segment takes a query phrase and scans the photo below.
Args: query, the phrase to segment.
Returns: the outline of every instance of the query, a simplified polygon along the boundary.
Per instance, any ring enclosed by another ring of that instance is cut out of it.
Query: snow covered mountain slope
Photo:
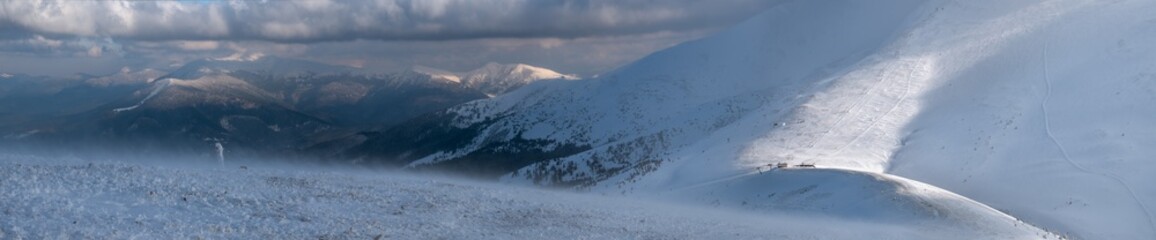
[[[1009,37],[992,45],[964,44],[965,39],[939,42],[955,45],[935,59],[940,82],[919,96],[919,104],[924,105],[899,132],[903,132],[904,146],[896,151],[888,172],[925,181],[1010,211],[1016,216],[1057,229],[1069,230],[1085,239],[1156,239],[1156,188],[1151,184],[1156,168],[1156,153],[1151,146],[1156,142],[1156,109],[1150,106],[1156,99],[1156,15],[1156,1],[1059,1],[1028,5],[1000,19],[1007,24],[988,24],[988,31],[1006,31]],[[996,28],[1003,25],[1033,23],[1018,30]],[[960,8],[991,8],[977,3],[958,3]],[[967,12],[955,10],[942,12],[946,17]]]
[[[877,60],[868,56],[899,37],[906,26],[913,25],[908,18],[929,14],[917,1],[888,1],[877,3],[842,1],[818,3],[789,1],[741,25],[718,35],[665,50],[596,79],[573,81],[558,81],[532,85],[487,101],[477,101],[446,111],[447,123],[438,123],[469,131],[472,140],[459,149],[438,150],[411,163],[412,167],[475,160],[480,153],[500,153],[514,155],[524,152],[552,152],[559,149],[590,148],[576,154],[535,162],[510,176],[508,180],[529,179],[544,184],[562,184],[611,186],[632,181],[656,169],[688,169],[695,174],[676,178],[691,185],[753,168],[744,165],[766,164],[751,159],[768,160],[742,153],[755,140],[779,131],[805,126],[792,121],[784,127],[781,123],[806,110],[806,103],[833,84],[833,80],[861,62]],[[692,167],[664,166],[669,164],[699,164]],[[875,170],[882,170],[881,163],[874,162]],[[799,22],[813,23],[802,27]],[[371,153],[374,146],[365,146]]]
[[[135,71],[131,68],[125,67],[119,72],[107,76],[103,76],[85,80],[85,83],[97,87],[107,87],[121,85],[132,85],[148,83],[166,74],[162,71],[148,68]]]
[[[237,71],[246,71],[282,77],[304,75],[350,73],[359,71],[351,67],[338,66],[303,60],[268,56],[253,55],[245,58],[202,59],[186,63],[179,68],[170,72],[164,78],[195,79],[205,75],[214,74],[225,74]]]
[[[19,75],[14,75],[0,82],[0,135],[9,134],[7,127],[13,127],[17,125],[49,122],[62,116],[88,111],[132,93],[139,88],[148,86],[147,82],[158,75],[154,70],[146,70],[131,72],[122,72],[107,76],[93,78],[84,76],[64,77],[54,77]]]
[[[502,64],[491,62],[477,69],[461,73],[455,73],[448,71],[429,67],[419,66],[412,67],[411,72],[429,76],[436,79],[462,84],[464,87],[480,91],[492,97],[512,91],[537,81],[546,80],[578,80],[578,76],[562,74],[549,69],[523,64]]]
[[[232,153],[284,157],[326,151],[339,151],[357,141],[332,143],[332,139],[343,139],[366,129],[389,126],[416,116],[485,97],[483,93],[463,88],[459,84],[434,81],[429,76],[396,74],[385,75],[307,74],[288,76],[273,75],[238,70],[225,73],[204,73],[190,79],[164,78],[147,83],[95,86],[79,81],[59,91],[27,96],[3,94],[0,99],[12,101],[0,105],[0,113],[12,113],[0,116],[0,145],[16,144],[36,148],[64,149],[77,154],[114,152],[127,154],[154,153],[162,155],[201,154],[218,141],[225,143]],[[30,109],[26,106],[37,106],[41,109]]]
[[[1027,221],[1080,238],[1097,239],[1156,239],[1151,207],[1156,201],[1156,189],[1144,184],[1156,170],[1155,152],[1143,147],[1155,142],[1156,109],[1148,107],[1156,94],[1156,16],[1156,2],[1139,0],[1103,1],[1077,0],[997,0],[879,1],[838,0],[834,1],[785,1],[766,12],[726,32],[665,50],[596,79],[537,84],[491,100],[474,102],[449,110],[427,125],[447,127],[425,133],[445,133],[444,138],[417,138],[426,149],[395,152],[372,150],[392,138],[386,134],[367,141],[362,155],[406,160],[411,168],[488,166],[479,162],[505,161],[500,169],[518,169],[503,176],[504,181],[546,185],[577,186],[593,190],[656,192],[751,176],[756,167],[780,162],[803,163],[898,175],[940,187],[1001,209]]]
[[[389,127],[418,116],[514,89],[542,78],[563,76],[552,71],[525,65],[491,65],[491,71],[479,71],[470,82],[480,87],[502,86],[501,92],[486,93],[462,83],[457,74],[428,68],[416,68],[411,71],[391,73],[378,73],[308,61],[255,55],[239,56],[223,59],[204,59],[190,62],[168,73],[149,69],[134,71],[128,67],[113,75],[59,78],[13,75],[0,82],[0,142],[39,148],[87,149],[98,152],[110,149],[132,153],[145,151],[160,152],[179,146],[200,146],[196,149],[176,151],[197,153],[214,141],[224,141],[232,151],[244,149],[260,152],[290,153],[309,155],[330,155],[362,142],[358,132]]]
[[[461,83],[461,78],[458,74],[448,71],[429,67],[419,66],[415,66],[411,68],[412,73],[413,72],[427,75],[435,79],[441,79],[447,81],[458,83]]]
[[[523,64],[507,64],[505,65],[491,62],[480,68],[461,74],[461,83],[470,88],[479,90],[491,96],[491,97],[505,93],[539,80],[560,79],[566,79],[571,80],[578,79],[578,76],[560,74],[552,70]]]
[[[922,221],[918,224],[821,217],[787,212],[771,213],[743,213],[699,206],[496,186],[446,179],[421,178],[361,170],[309,167],[288,168],[259,164],[242,169],[233,163],[226,167],[186,163],[179,167],[120,162],[90,162],[72,159],[44,159],[15,155],[0,155],[0,238],[222,238],[425,239],[701,239],[722,237],[733,239],[1028,239],[1047,235],[1039,230],[1022,224],[988,228],[1011,220],[996,219],[963,227],[943,225],[936,221]],[[903,218],[912,220],[948,218],[953,216],[910,215]],[[929,208],[926,213],[952,212]]]
[[[837,219],[858,220],[906,226],[916,228],[942,226],[959,231],[974,233],[994,233],[1039,230],[1012,217],[977,202],[939,188],[904,178],[884,174],[840,169],[784,168],[760,172],[744,177],[675,189],[661,193],[661,197],[695,203],[706,204],[767,214],[807,215],[831,217]],[[978,238],[993,239],[1015,238],[1010,236],[989,235]],[[1043,238],[1047,233],[1041,231],[1036,234]]]

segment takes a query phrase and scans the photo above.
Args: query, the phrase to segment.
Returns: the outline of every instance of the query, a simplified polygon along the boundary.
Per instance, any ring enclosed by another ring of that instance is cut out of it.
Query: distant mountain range
[[[235,155],[299,155],[306,151],[318,152],[337,151],[358,142],[356,132],[386,128],[418,116],[467,102],[499,95],[539,80],[576,78],[549,70],[522,64],[505,65],[492,63],[480,69],[461,74],[425,67],[394,73],[367,73],[356,69],[307,61],[272,57],[194,61],[170,71],[152,69],[126,70],[107,76],[80,76],[57,78],[6,74],[0,80],[0,139],[12,145],[45,145],[91,151],[181,153],[206,153],[214,142],[223,142]]]

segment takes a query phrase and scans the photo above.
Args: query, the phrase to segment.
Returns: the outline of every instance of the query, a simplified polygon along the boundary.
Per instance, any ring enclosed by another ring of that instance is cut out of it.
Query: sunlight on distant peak
[[[247,62],[256,61],[261,59],[265,57],[265,54],[259,52],[251,53],[242,52],[238,52],[229,56],[221,58],[216,58],[212,60],[221,61],[226,61]]]

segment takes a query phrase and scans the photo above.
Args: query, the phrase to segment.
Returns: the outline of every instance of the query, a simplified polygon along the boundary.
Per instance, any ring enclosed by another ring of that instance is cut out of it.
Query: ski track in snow
[[[866,134],[872,130],[880,122],[886,117],[892,114],[897,109],[898,109],[907,98],[909,96],[913,80],[912,77],[915,71],[916,67],[909,67],[910,69],[906,77],[906,82],[904,92],[899,97],[895,103],[887,112],[882,115],[875,117],[874,121],[864,130],[859,133],[856,137],[839,148],[837,150],[833,155],[838,155],[844,151],[845,149],[861,139]]]
[[[845,114],[840,114],[838,119],[818,138],[817,138],[810,144],[807,152],[813,152],[816,145],[821,142],[825,140],[835,129],[840,127],[848,116],[854,111],[859,110],[866,101],[856,101],[852,106],[847,109]],[[863,98],[869,97],[872,91],[878,88],[886,80],[881,72],[879,77],[880,81],[876,82],[862,94]],[[889,63],[888,67],[884,69],[889,69],[895,63]]]
[[[747,176],[758,174],[759,172],[744,172],[737,174],[723,177],[712,180],[702,182],[697,184],[689,185],[684,187],[678,188],[673,190],[673,192],[678,192],[712,185],[741,178]],[[771,171],[770,169],[766,171]]]
[[[1042,116],[1043,116],[1045,132],[1047,136],[1051,141],[1057,147],[1068,164],[1078,170],[1088,174],[1102,176],[1114,180],[1127,190],[1130,196],[1142,210],[1145,215],[1150,227],[1150,231],[1156,234],[1156,222],[1149,211],[1147,206],[1143,203],[1130,185],[1122,179],[1112,174],[1093,171],[1073,161],[1067,149],[1055,136],[1050,125],[1050,120],[1048,108],[1052,93],[1052,82],[1050,78],[1049,57],[1050,38],[1045,38],[1043,49],[1042,51],[1043,73],[1046,90],[1044,98],[1041,104]]]
[[[916,70],[913,63],[900,63],[890,62],[886,67],[882,68],[877,78],[880,81],[876,81],[862,94],[863,98],[869,98],[871,93],[887,82],[886,76],[890,69],[894,69],[895,65],[910,65],[906,75],[904,89],[902,94],[896,98],[895,103],[884,114],[874,118],[868,126],[857,134],[851,140],[837,148],[834,152],[827,156],[837,156],[860,139],[869,132],[873,130],[885,117],[890,115],[900,107],[909,97],[914,80],[912,76]],[[814,156],[819,156],[813,153],[817,144],[826,139],[837,128],[844,128],[840,126],[845,119],[853,112],[857,112],[863,106],[867,100],[858,101],[846,110],[846,114],[841,114],[839,117],[824,134],[814,140],[808,147],[806,152]],[[676,189],[678,191],[693,189],[733,180],[760,173],[762,171],[744,171],[739,173],[710,180]],[[771,171],[775,168],[773,168],[765,171]],[[764,166],[756,166],[760,168]]]

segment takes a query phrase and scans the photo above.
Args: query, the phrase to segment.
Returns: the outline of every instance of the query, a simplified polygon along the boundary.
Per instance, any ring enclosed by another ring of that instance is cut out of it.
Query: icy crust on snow
[[[967,229],[941,228],[792,214],[755,214],[677,204],[507,187],[387,174],[363,170],[312,168],[300,170],[254,165],[242,170],[232,163],[225,169],[212,164],[169,167],[121,162],[93,162],[69,159],[0,155],[0,239],[81,238],[114,239],[144,238],[149,239],[193,238],[230,239],[334,238],[345,239],[706,239],[714,238],[741,239],[970,239],[992,236],[1030,239],[1036,233],[1022,229],[995,229],[991,232],[972,232]],[[830,226],[839,226],[839,231],[831,231]]]

